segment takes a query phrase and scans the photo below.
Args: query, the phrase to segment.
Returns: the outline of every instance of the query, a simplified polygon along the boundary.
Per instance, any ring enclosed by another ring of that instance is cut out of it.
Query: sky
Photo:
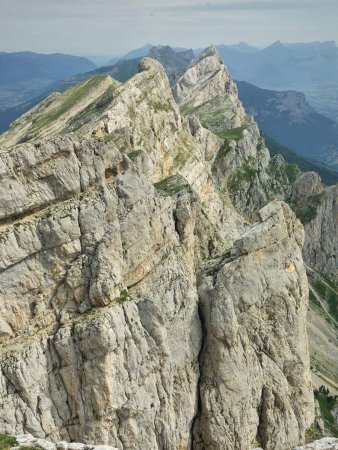
[[[103,55],[116,56],[149,43],[156,45],[162,44],[191,48],[205,47],[212,43],[233,44],[243,40],[254,46],[263,47],[277,40],[284,42],[301,42],[333,40],[338,42],[338,0],[220,0],[216,1],[180,0],[0,0],[0,51],[23,51],[27,50],[45,53],[57,52],[84,55]]]

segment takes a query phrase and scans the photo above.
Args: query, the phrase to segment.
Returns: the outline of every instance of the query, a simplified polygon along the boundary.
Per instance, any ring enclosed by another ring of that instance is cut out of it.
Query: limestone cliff
[[[304,439],[306,430],[312,421],[312,398],[307,345],[304,341],[308,291],[306,275],[301,253],[304,236],[302,225],[286,204],[274,201],[259,212],[260,222],[256,224],[234,243],[231,255],[220,261],[209,263],[200,279],[199,291],[204,320],[205,339],[201,357],[201,369],[200,386],[201,408],[195,426],[196,448],[212,450],[229,448],[240,449],[250,448],[256,440],[265,448],[275,448],[286,449]]]
[[[197,59],[178,81],[176,88],[176,93],[182,113],[189,117],[197,117],[204,127],[208,128],[223,141],[212,167],[212,174],[214,182],[223,193],[228,196],[239,211],[248,218],[257,219],[257,210],[273,199],[280,199],[288,202],[305,226],[305,242],[303,256],[307,264],[311,283],[310,308],[308,328],[314,381],[317,388],[324,383],[334,393],[338,393],[338,373],[337,354],[338,348],[336,334],[338,315],[337,263],[338,219],[336,211],[337,187],[323,188],[318,175],[314,173],[302,174],[294,164],[287,164],[279,154],[271,158],[255,122],[246,115],[237,95],[237,90],[215,48],[208,48],[201,58]]]
[[[336,285],[338,285],[338,185],[324,188],[320,181],[319,177],[316,173],[310,172],[303,175],[298,179],[293,188],[291,202],[295,210],[302,219],[305,225],[306,233],[306,237],[304,249],[304,256],[309,265],[324,275]]]
[[[0,271],[0,431],[17,434],[28,432],[41,438],[111,445],[119,449],[250,449],[261,445],[265,450],[285,450],[304,442],[305,433],[315,419],[306,329],[308,286],[301,252],[304,236],[303,227],[287,205],[279,200],[292,192],[287,170],[282,171],[281,180],[269,172],[269,167],[288,167],[278,157],[272,163],[255,123],[245,115],[235,85],[212,47],[199,57],[178,80],[175,100],[162,65],[148,57],[141,61],[139,74],[120,86],[111,79],[99,80],[105,85],[84,98],[55,96],[17,122],[0,141],[0,221]],[[249,161],[255,168],[255,180],[233,181]],[[218,123],[209,123],[215,108],[220,110]],[[274,194],[263,187],[276,186]],[[230,181],[238,187],[229,192]],[[39,132],[24,132],[26,126]],[[261,209],[270,199],[277,199]]]
[[[238,96],[237,88],[230,76],[215,47],[209,47],[201,55],[178,81],[174,93],[184,115],[197,117],[203,126],[210,130],[223,141],[213,165],[213,175],[214,181],[221,190],[227,192],[235,206],[248,216],[255,217],[257,210],[273,199],[284,199],[288,197],[296,174],[294,167],[285,163],[281,156],[270,160],[270,155],[259,132],[257,125],[251,117],[247,116]]]

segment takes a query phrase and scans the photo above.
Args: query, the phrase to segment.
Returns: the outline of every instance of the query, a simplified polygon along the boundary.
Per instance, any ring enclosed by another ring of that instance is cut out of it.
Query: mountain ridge
[[[119,448],[174,448],[251,450],[259,445],[266,450],[290,449],[305,441],[319,426],[312,389],[306,325],[309,286],[302,254],[303,244],[307,263],[335,282],[337,253],[322,251],[338,235],[333,204],[336,187],[324,188],[315,173],[302,174],[279,156],[271,158],[254,120],[247,115],[238,97],[237,88],[214,47],[210,47],[179,76],[173,92],[162,64],[148,57],[140,61],[138,74],[122,84],[105,75],[86,80],[62,94],[55,94],[17,121],[1,141],[1,220],[2,284],[6,290],[6,298],[0,297],[0,402],[3,412],[0,421],[3,431],[21,433],[29,431],[43,439],[106,443]],[[327,354],[322,354],[318,362],[329,368]],[[286,201],[304,218],[304,227]],[[317,376],[325,377],[324,370],[318,367]],[[318,227],[325,215],[326,226]]]

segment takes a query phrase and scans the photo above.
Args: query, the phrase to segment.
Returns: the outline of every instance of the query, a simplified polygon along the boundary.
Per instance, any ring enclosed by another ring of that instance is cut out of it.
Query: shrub
[[[15,437],[0,433],[0,450],[8,450],[16,445],[16,441]]]

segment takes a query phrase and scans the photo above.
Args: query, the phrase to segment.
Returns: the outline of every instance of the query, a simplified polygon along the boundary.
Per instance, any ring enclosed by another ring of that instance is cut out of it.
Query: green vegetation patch
[[[306,431],[305,438],[305,444],[311,443],[315,441],[316,440],[323,438],[324,436],[321,430],[314,424]]]
[[[300,173],[301,173],[299,167],[296,165],[298,164],[289,163],[287,164],[286,165],[284,170],[288,178],[290,183],[294,183]]]
[[[0,450],[8,450],[12,447],[16,446],[16,441],[15,437],[0,433]]]
[[[180,109],[181,113],[185,115],[193,114],[197,116],[201,120],[205,119],[206,121],[210,120],[210,124],[211,123],[217,124],[217,120],[219,116],[223,117],[224,112],[226,108],[227,93],[219,96],[205,102],[197,106],[193,106],[193,102],[188,102],[181,106]]]
[[[310,196],[308,197],[306,206],[305,206],[298,211],[298,217],[301,221],[304,225],[305,224],[310,222],[317,217],[318,207],[320,205],[322,198],[322,194],[316,194],[318,195]]]
[[[226,141],[236,140],[237,141],[243,138],[243,133],[246,128],[246,126],[242,126],[240,127],[234,128],[225,130],[225,131],[217,133],[218,135]]]
[[[283,193],[285,186],[294,183],[300,172],[296,164],[277,164],[276,159],[274,158],[270,160],[270,161],[266,171],[270,178],[262,185],[266,193],[268,198],[272,199],[276,194]]]
[[[117,303],[120,304],[124,303],[124,302],[132,300],[132,298],[129,294],[127,289],[125,289],[120,292],[120,295],[116,300]]]
[[[224,142],[218,152],[216,156],[215,161],[216,162],[224,158],[225,156],[231,152],[232,148],[228,141],[224,141]]]
[[[227,94],[219,96],[196,107],[193,107],[191,103],[187,103],[181,107],[181,113],[185,115],[193,114],[195,116],[199,119],[203,127],[208,129],[227,142],[233,140],[237,141],[243,138],[243,133],[246,128],[246,125],[235,128],[229,128],[229,99]]]
[[[188,115],[194,112],[197,108],[193,106],[189,103],[186,103],[180,107],[180,110],[181,114],[186,115]]]
[[[319,390],[315,390],[314,393],[315,397],[319,403],[321,413],[324,423],[325,429],[331,434],[335,437],[338,437],[338,428],[333,415],[332,410],[338,405],[336,397],[329,395],[328,389],[324,392],[325,388],[321,386]]]
[[[119,85],[116,81],[111,86],[110,85],[98,100],[93,102],[82,111],[77,114],[69,123],[69,128],[70,126],[71,131],[75,131],[81,127],[84,124],[90,121],[94,117],[98,115],[105,110],[113,98],[113,94]]]
[[[170,170],[170,175],[172,175],[178,171],[186,162],[191,155],[193,150],[192,145],[189,141],[189,135],[184,132],[180,134],[175,146],[170,152],[174,155],[172,166]]]
[[[48,110],[42,113],[33,124],[33,130],[35,131],[50,124],[55,121],[59,119],[61,116],[72,108],[80,101],[87,96],[87,95],[91,90],[99,85],[106,77],[106,75],[102,75],[89,79],[70,88],[58,97],[55,101]]]
[[[257,172],[256,168],[252,166],[251,162],[250,161],[246,161],[243,165],[236,170],[231,176],[228,183],[228,187],[230,191],[231,192],[235,192],[239,190],[243,182],[244,183],[251,183],[255,177]]]
[[[159,193],[166,196],[173,196],[183,191],[192,192],[191,186],[189,184],[182,176],[178,175],[173,175],[162,180],[154,184],[154,186]]]
[[[41,448],[34,447],[28,446],[23,448],[26,450],[41,450]]]
[[[142,150],[134,150],[128,153],[127,152],[127,156],[131,159],[134,159],[138,157],[139,155],[143,153]]]
[[[165,112],[169,112],[173,111],[173,107],[168,103],[170,102],[150,102],[150,107],[156,112],[161,112],[161,111]]]

